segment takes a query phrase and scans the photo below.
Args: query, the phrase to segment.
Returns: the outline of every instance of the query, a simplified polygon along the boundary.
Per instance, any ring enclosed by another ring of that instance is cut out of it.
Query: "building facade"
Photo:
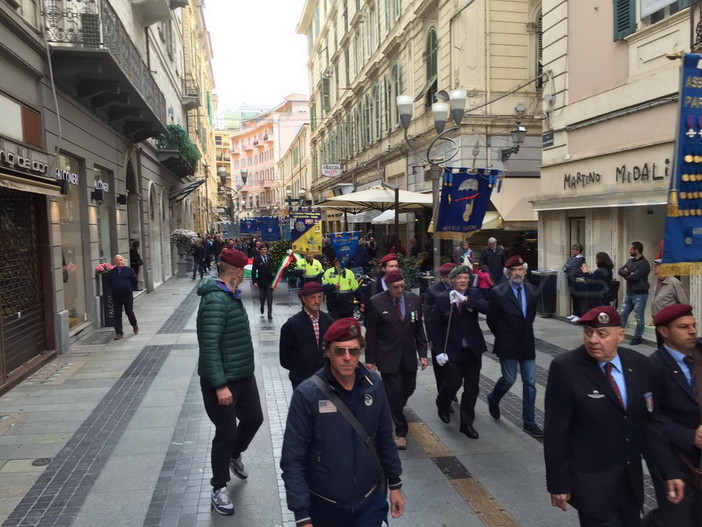
[[[650,261],[654,259],[663,236],[667,199],[673,162],[681,62],[668,60],[667,55],[690,47],[690,2],[662,0],[643,3],[614,2],[618,7],[615,13],[612,3],[603,3],[596,9],[584,2],[549,0],[543,2],[543,45],[544,69],[551,72],[549,85],[544,90],[544,140],[541,195],[533,204],[539,215],[539,266],[558,270],[570,254],[569,247],[576,242],[584,244],[586,261],[593,266],[596,252],[608,252],[618,269],[626,263],[630,242],[639,241],[644,244],[644,256]],[[569,299],[563,273],[559,273],[558,314],[570,314]],[[696,306],[700,300],[699,277],[683,279]],[[645,334],[653,339],[654,329],[649,325]],[[649,278],[653,294],[656,280],[652,274]],[[650,320],[650,301],[646,313],[646,321]]]
[[[115,0],[83,1],[55,0],[40,3],[29,1],[0,1],[0,29],[2,33],[0,97],[4,118],[0,130],[0,235],[2,242],[0,353],[0,390],[7,388],[90,330],[101,327],[107,310],[97,266],[121,253],[128,262],[131,243],[138,240],[144,265],[140,270],[140,286],[149,292],[174,274],[169,232],[175,227],[194,228],[195,210],[191,193],[199,186],[202,152],[191,155],[169,142],[186,131],[189,94],[185,86],[183,12],[200,9],[184,0]],[[51,62],[46,61],[48,44]]]
[[[541,2],[482,0],[458,2],[445,0],[307,0],[297,30],[308,37],[310,81],[311,146],[310,169],[315,202],[331,196],[334,188],[346,183],[358,191],[383,182],[416,192],[430,192],[429,159],[457,167],[482,167],[506,170],[502,193],[493,195],[493,208],[500,217],[501,237],[508,237],[505,227],[523,230],[536,228],[535,216],[528,201],[538,190],[541,137],[541,93],[544,77],[540,68]],[[427,156],[427,150],[436,136],[431,108],[438,91],[464,88],[468,93],[467,112],[459,128],[447,135],[452,141],[439,141]],[[413,116],[408,133],[411,147],[406,144],[395,106],[396,96],[404,94],[414,96]],[[425,236],[429,218],[429,212],[408,223],[403,238]],[[528,132],[519,150],[504,158],[503,153],[514,147],[510,133],[519,122]],[[341,175],[323,176],[322,165],[341,164]],[[489,235],[486,230],[477,237]]]
[[[288,203],[288,197],[297,204],[301,198],[306,200],[307,192],[310,188],[309,159],[310,134],[309,123],[304,123],[286,151],[282,155],[278,164],[279,181],[277,194],[279,198],[278,204],[281,217],[286,214]]]

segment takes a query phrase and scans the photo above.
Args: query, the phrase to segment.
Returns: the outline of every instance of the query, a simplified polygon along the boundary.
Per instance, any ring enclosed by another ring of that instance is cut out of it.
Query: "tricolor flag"
[[[302,259],[302,256],[288,249],[286,257],[282,259],[276,274],[272,285],[272,289],[276,289],[282,277],[285,270],[292,262],[296,262]]]

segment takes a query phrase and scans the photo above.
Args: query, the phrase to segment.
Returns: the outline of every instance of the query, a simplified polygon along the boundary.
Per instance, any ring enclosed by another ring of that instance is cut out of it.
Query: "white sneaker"
[[[572,321],[573,318],[575,318],[575,316],[576,315],[572,314],[566,317],[566,318],[571,321]]]
[[[569,320],[573,323],[574,323],[578,322],[580,319],[580,317],[576,316],[572,316],[574,317]]]
[[[214,510],[218,513],[224,515],[233,515],[235,511],[226,486],[219,489],[213,489],[211,497],[211,510]]]
[[[231,458],[229,463],[229,467],[233,474],[240,479],[247,479],[249,475],[243,464],[241,456],[237,458]]]

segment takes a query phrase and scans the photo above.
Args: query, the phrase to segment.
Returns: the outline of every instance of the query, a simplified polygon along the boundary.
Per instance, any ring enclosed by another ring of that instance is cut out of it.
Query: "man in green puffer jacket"
[[[253,346],[247,314],[240,298],[239,284],[243,281],[244,269],[248,259],[241,251],[225,248],[221,251],[217,278],[209,277],[198,286],[198,294],[201,298],[197,318],[197,332],[199,348],[198,372],[206,411],[216,430],[212,443],[211,461],[212,469],[212,509],[221,514],[232,515],[234,510],[227,488],[231,470],[240,480],[249,477],[241,459],[241,453],[246,450],[263,421],[263,416],[255,376]]]

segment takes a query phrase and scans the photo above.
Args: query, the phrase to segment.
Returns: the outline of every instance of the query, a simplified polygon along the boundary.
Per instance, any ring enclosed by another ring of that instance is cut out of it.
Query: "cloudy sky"
[[[206,23],[210,34],[214,54],[213,67],[217,94],[219,98],[219,109],[237,109],[243,104],[250,106],[272,106],[281,102],[283,97],[292,93],[308,94],[306,37],[295,33],[296,26],[301,16],[304,0],[207,0],[205,4]]]

